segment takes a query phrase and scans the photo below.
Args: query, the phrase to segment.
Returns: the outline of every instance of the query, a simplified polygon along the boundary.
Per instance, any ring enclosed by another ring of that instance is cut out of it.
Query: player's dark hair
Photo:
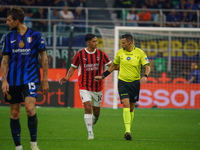
[[[10,16],[8,15],[12,16],[13,20],[17,20],[18,19],[20,23],[23,23],[24,21],[24,12],[20,7],[14,6],[16,7],[12,7],[12,9],[7,12],[7,16]]]
[[[87,43],[87,41],[92,39],[93,38],[97,36],[93,34],[88,34],[85,36],[85,40]]]
[[[131,34],[127,33],[123,35],[122,34],[122,39],[125,38],[126,38],[127,42],[131,41],[132,43],[133,39],[133,36]]]

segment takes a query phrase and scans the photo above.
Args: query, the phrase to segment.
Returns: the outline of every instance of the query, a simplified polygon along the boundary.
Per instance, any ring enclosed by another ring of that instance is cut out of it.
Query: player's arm
[[[73,74],[76,69],[75,67],[71,66],[67,74],[67,76],[59,80],[60,85],[62,85],[62,83],[64,83],[68,81]]]
[[[112,71],[116,69],[118,66],[118,64],[111,63],[110,67],[104,72],[103,73],[101,76],[95,76],[94,79],[96,81],[104,79],[106,77],[111,73],[112,73]]]
[[[149,75],[151,70],[150,65],[148,65],[148,64],[144,66],[145,70],[145,72],[144,76],[140,79],[140,83],[143,84],[145,84],[147,81],[147,79]]]
[[[194,81],[195,77],[193,75],[190,80],[187,81],[187,84],[192,83]]]
[[[2,90],[4,94],[8,94],[9,89],[9,85],[7,81],[6,76],[8,68],[9,59],[9,55],[4,55],[1,62],[1,67],[2,81]]]
[[[46,51],[41,51],[43,52],[40,52],[41,59],[43,71],[43,76],[42,85],[41,89],[42,87],[42,94],[46,94],[44,93],[48,92],[49,88],[48,79],[48,61]]]

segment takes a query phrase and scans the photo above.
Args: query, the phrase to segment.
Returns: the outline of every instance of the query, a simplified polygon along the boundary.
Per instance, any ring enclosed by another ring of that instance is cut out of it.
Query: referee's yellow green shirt
[[[150,64],[149,60],[148,60],[147,56],[144,52],[144,51],[137,47],[133,46],[133,50],[130,52],[122,49],[118,50],[118,51],[115,58],[113,63],[117,65],[121,64],[120,65],[119,75],[118,77],[119,79],[124,81],[127,82],[132,82],[136,80],[139,80],[140,78],[141,65],[146,66],[144,65]]]

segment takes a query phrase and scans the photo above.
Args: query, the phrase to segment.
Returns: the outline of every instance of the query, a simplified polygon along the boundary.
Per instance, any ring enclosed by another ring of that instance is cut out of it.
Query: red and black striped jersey
[[[78,77],[79,89],[83,89],[85,90],[98,92],[102,90],[103,86],[102,85],[102,80],[98,81],[95,81],[93,77],[98,76],[102,74],[103,72],[103,66],[106,65],[110,64],[111,62],[109,58],[106,53],[100,50],[96,49],[95,50],[94,52],[89,52],[86,48],[82,50],[77,52],[74,59],[72,66],[76,68],[78,68]]]

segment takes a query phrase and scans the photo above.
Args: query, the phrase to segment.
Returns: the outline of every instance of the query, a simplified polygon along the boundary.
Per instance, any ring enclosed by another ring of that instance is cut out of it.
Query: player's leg
[[[130,93],[129,91],[130,95],[130,108],[131,120],[131,124],[132,126],[132,122],[134,117],[134,110],[136,103],[139,99],[140,86],[140,82],[138,79],[136,82],[135,80],[132,84],[131,82]]]
[[[92,116],[91,112],[92,108],[91,101],[88,101],[84,102],[84,107],[85,111],[84,118],[88,133],[88,139],[91,140],[89,139],[94,139],[94,136],[92,126]]]
[[[130,129],[131,125],[130,122],[131,124],[131,120],[130,107],[130,103],[129,98],[125,98],[121,100],[123,105],[123,116],[125,127],[125,133],[124,138],[127,140],[131,140],[132,138]]]
[[[130,105],[130,112],[131,118],[130,127],[130,129],[134,118],[134,110],[136,102],[131,102]]]
[[[22,150],[22,146],[20,142],[21,127],[20,124],[19,120],[20,116],[20,112],[21,104],[19,103],[13,103],[15,104],[10,104],[10,126],[13,139],[13,140],[15,144],[16,150]]]
[[[21,91],[19,86],[10,86],[9,89],[8,95],[5,95],[5,102],[11,103],[10,104],[10,126],[13,139],[14,142],[16,147],[16,150],[22,150],[22,146],[20,142],[20,138],[21,130],[20,121],[19,121],[21,109],[21,104],[19,103],[23,102],[23,97],[22,99]]]
[[[92,119],[93,123],[92,121],[93,126],[96,124],[99,118],[100,112],[100,107],[93,106],[93,114]]]
[[[130,110],[130,93],[129,95],[130,84],[121,80],[119,80],[118,83],[118,89],[121,102],[123,105],[123,118],[125,126],[125,134],[124,136],[126,140],[130,140],[132,139],[131,135],[130,126],[131,119]]]
[[[91,97],[91,93],[90,95],[89,91],[85,90],[80,90],[80,94],[82,101],[82,102],[84,106],[85,114],[84,113],[84,118],[88,133],[88,137],[89,141],[90,139],[94,139],[94,136],[92,126],[92,116],[91,112],[92,110]]]
[[[123,100],[122,98],[123,110],[123,116],[125,127],[125,134],[127,132],[131,132],[130,129],[131,116],[130,113],[130,105],[129,98],[124,98]]]
[[[92,96],[92,100],[93,112],[93,119],[92,117],[93,121],[93,125],[95,125],[97,122],[99,118],[100,112],[101,103],[102,99],[102,91],[98,92],[91,92]]]
[[[37,85],[34,85],[36,84],[32,82],[28,84],[23,86],[23,92],[25,99],[25,109],[28,119],[28,126],[31,140],[30,144],[31,142],[31,149],[34,150],[39,150],[38,146],[37,145],[37,129],[38,121],[35,109],[35,105],[37,94]]]

